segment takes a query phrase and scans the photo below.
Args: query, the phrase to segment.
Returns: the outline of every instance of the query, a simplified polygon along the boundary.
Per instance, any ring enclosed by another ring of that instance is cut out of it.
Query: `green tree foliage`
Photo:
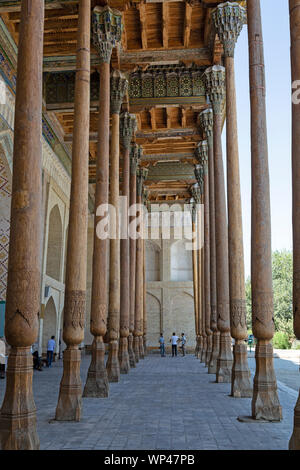
[[[275,331],[284,333],[289,342],[294,338],[293,327],[292,293],[293,266],[292,261],[292,252],[285,250],[272,252],[272,273],[274,297],[274,313]],[[247,323],[248,329],[251,329],[251,319],[252,315],[251,300],[251,280],[248,278],[245,285],[246,291]]]

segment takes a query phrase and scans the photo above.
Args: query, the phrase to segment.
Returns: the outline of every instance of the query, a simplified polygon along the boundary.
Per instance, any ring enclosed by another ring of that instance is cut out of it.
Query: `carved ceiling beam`
[[[184,47],[186,48],[190,47],[189,46],[190,39],[191,27],[192,7],[188,2],[186,2],[185,7],[184,29],[184,37],[183,44],[184,42]]]
[[[167,2],[163,2],[162,7],[162,14],[163,34],[163,47],[167,49],[168,47],[168,38],[169,18],[169,14],[168,16],[169,10]]]
[[[157,128],[156,121],[155,108],[152,108],[149,110],[151,123],[151,128],[152,130],[156,130]]]
[[[144,2],[141,2],[137,7],[139,11],[140,22],[141,38],[142,47],[143,49],[147,49],[147,22],[146,11],[146,7]]]

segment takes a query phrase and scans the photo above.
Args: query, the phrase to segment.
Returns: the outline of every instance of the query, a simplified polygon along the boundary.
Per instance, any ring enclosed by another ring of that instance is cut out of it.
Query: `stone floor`
[[[44,369],[43,372],[34,371],[34,394],[37,407],[38,430],[41,449],[113,449],[180,450],[223,449],[242,450],[259,449],[272,450],[287,449],[293,422],[293,410],[298,395],[297,391],[278,379],[279,397],[283,410],[283,421],[279,423],[242,423],[236,420],[239,415],[250,415],[251,399],[236,399],[229,397],[230,384],[214,384],[214,375],[208,375],[207,370],[193,355],[174,358],[169,356],[165,358],[152,354],[139,363],[136,369],[132,369],[128,375],[122,375],[119,383],[110,384],[110,397],[105,399],[83,398],[83,410],[81,422],[75,423],[49,422],[54,416],[62,370],[62,360],[54,363],[52,369]],[[299,378],[297,362],[274,358],[275,368],[279,365],[280,377],[294,376]],[[83,356],[81,372],[84,383],[91,356]],[[0,380],[0,401],[3,397],[5,381]],[[255,364],[251,357],[249,361],[252,371]],[[282,372],[291,369],[289,374]]]

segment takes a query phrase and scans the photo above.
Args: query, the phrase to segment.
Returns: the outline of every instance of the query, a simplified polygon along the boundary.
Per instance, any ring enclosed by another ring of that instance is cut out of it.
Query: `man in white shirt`
[[[53,358],[53,356],[55,348],[55,336],[52,336],[50,340],[48,341],[47,348],[47,361],[48,367],[51,367],[52,362]]]
[[[179,339],[179,338],[174,331],[173,334],[170,340],[170,341],[172,345],[172,357],[177,356],[177,343]]]
[[[5,373],[6,355],[6,346],[4,340],[0,338],[0,378],[3,379],[5,378]]]

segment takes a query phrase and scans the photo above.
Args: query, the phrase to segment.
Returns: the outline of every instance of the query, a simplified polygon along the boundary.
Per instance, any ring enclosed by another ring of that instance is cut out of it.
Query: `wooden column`
[[[143,234],[143,210],[142,199],[143,183],[147,175],[148,170],[144,168],[137,168],[137,203],[138,207],[137,222],[137,233],[138,237],[136,240],[136,269],[135,292],[135,317],[134,340],[134,348],[135,356],[140,359],[144,359],[143,340],[143,323],[142,325],[143,317],[143,252],[142,248],[143,242],[142,238]]]
[[[192,226],[192,234],[193,246],[192,255],[193,277],[193,281],[194,303],[195,325],[196,343],[195,354],[198,358],[198,347],[199,349],[198,338],[199,334],[198,329],[198,281],[197,258],[197,241],[196,220],[197,212],[196,202],[192,196],[192,198],[190,201],[191,206]],[[191,190],[191,194],[193,197],[193,192]]]
[[[204,219],[205,217],[204,210],[204,169],[201,163],[195,166],[195,177],[198,183],[199,188],[201,197],[201,205],[199,208],[199,216],[198,220],[199,226],[199,256],[200,258],[198,275],[200,276],[201,281],[199,285],[201,299],[200,300],[201,310],[200,329],[201,333],[202,345],[199,357],[201,362],[205,363],[207,351],[207,344],[206,321],[206,312],[205,281],[206,283],[205,274],[205,232],[204,227],[205,223]],[[198,153],[196,150],[195,155],[198,160]]]
[[[130,242],[128,235],[128,228],[127,223],[128,217],[129,201],[130,159],[129,155],[132,137],[136,129],[136,119],[135,115],[125,112],[120,115],[120,140],[123,150],[123,161],[122,174],[123,178],[122,193],[123,198],[127,198],[123,207],[124,213],[122,223],[126,225],[126,238],[121,238],[120,247],[121,276],[120,293],[120,331],[119,354],[120,372],[124,374],[128,373],[130,369],[129,355],[128,350],[129,323],[130,309],[130,258],[129,254]]]
[[[40,0],[36,1],[34,7],[30,0],[22,0],[18,56],[14,135],[13,172],[9,254],[5,322],[5,337],[11,348],[8,360],[6,390],[0,416],[0,450],[30,450],[39,449],[39,440],[36,430],[36,410],[32,390],[32,374],[33,376],[31,346],[36,340],[38,333],[38,321],[40,305],[41,250],[42,236],[41,214],[42,210],[42,127],[42,81],[44,2]]]
[[[209,185],[208,162],[208,146],[207,141],[201,141],[196,148],[196,157],[202,168],[203,178],[204,217],[204,276],[203,280],[204,294],[204,304],[205,310],[204,315],[205,319],[206,347],[206,352],[204,360],[206,368],[208,367],[212,351],[212,335],[213,333],[210,326],[211,324],[211,303],[210,280],[210,230],[209,223],[210,225],[209,204]]]
[[[145,237],[144,235],[143,242],[143,342],[144,356],[148,355],[147,354],[147,318],[146,297],[146,246]],[[148,191],[144,189],[143,194],[143,200],[145,208],[147,209],[147,202],[149,194],[149,191]],[[144,220],[144,230],[146,230],[146,217]]]
[[[245,340],[248,336],[247,331],[245,289],[242,215],[239,168],[239,159],[237,125],[236,95],[235,88],[234,57],[235,44],[246,19],[246,10],[237,4],[227,2],[218,6],[212,15],[213,23],[224,48],[226,77],[226,108],[227,184],[228,226],[229,281],[231,335],[235,340],[233,351],[234,358],[232,372],[231,395],[235,397],[252,397],[251,373],[248,366],[247,347]]]
[[[88,197],[88,170],[89,148],[89,118],[90,82],[90,9],[91,5],[89,0],[81,0],[80,5],[78,31],[75,94],[74,128],[72,150],[72,176],[68,238],[66,268],[65,295],[63,330],[63,339],[67,346],[63,354],[63,371],[55,419],[61,421],[79,421],[81,416],[81,410],[82,394],[80,372],[81,353],[78,347],[84,338],[84,331],[86,300],[86,269],[87,247]]]
[[[120,368],[118,354],[119,350],[120,322],[120,246],[119,223],[119,155],[120,141],[119,137],[120,123],[119,115],[122,103],[128,86],[128,82],[123,74],[116,69],[111,75],[110,86],[111,92],[110,105],[111,117],[112,121],[111,136],[110,165],[110,183],[109,202],[111,207],[114,208],[114,223],[110,225],[113,229],[110,238],[109,277],[109,295],[108,318],[108,331],[109,345],[108,358],[106,366],[109,382],[118,382],[120,378]]]
[[[204,74],[207,93],[213,106],[214,124],[213,130],[214,146],[214,168],[215,196],[215,226],[216,248],[216,276],[218,329],[220,330],[220,349],[217,363],[216,382],[231,382],[232,358],[230,328],[229,289],[228,246],[228,234],[226,212],[225,191],[221,136],[222,126],[222,110],[225,97],[225,69],[221,66],[214,66],[207,69]]]
[[[281,420],[282,414],[277,392],[277,386],[273,363],[273,348],[271,342],[274,332],[273,303],[271,253],[270,193],[269,186],[268,154],[266,120],[264,59],[260,4],[260,0],[248,0],[247,5],[249,53],[250,85],[251,131],[252,188],[251,261],[252,309],[252,325],[253,333],[257,340],[255,352],[256,366],[252,404],[252,418],[274,421]]]
[[[99,69],[100,77],[98,135],[96,171],[95,210],[92,288],[90,330],[94,337],[92,348],[92,356],[83,395],[85,397],[108,397],[109,387],[107,373],[105,365],[105,347],[103,338],[107,331],[108,291],[108,258],[109,248],[107,236],[102,233],[106,224],[109,184],[109,130],[110,108],[110,65],[111,55],[115,42],[119,42],[121,38],[121,15],[118,16],[116,10],[112,10],[107,6],[103,8],[95,7],[93,11],[92,21],[93,43],[100,57],[100,65]],[[113,30],[112,23],[116,24]]]
[[[216,255],[215,232],[215,196],[214,173],[213,135],[213,113],[211,108],[210,108],[200,113],[199,118],[200,124],[206,136],[208,147],[208,161],[209,183],[209,227],[210,249],[210,288],[211,310],[210,327],[213,333],[212,340],[212,349],[208,365],[208,374],[216,374],[217,368],[217,359],[219,355],[220,335],[217,326],[217,303],[216,280]]]
[[[292,100],[292,174],[293,196],[293,303],[294,325],[294,331],[297,338],[300,339],[300,248],[300,189],[299,185],[300,177],[300,103],[293,95]],[[291,66],[292,92],[299,89],[300,71],[300,0],[289,0],[290,16],[291,50]],[[289,444],[289,450],[300,450],[300,390],[299,397],[295,408],[294,417],[294,429]]]
[[[137,169],[141,155],[141,147],[135,143],[131,145],[130,156],[130,218],[129,216],[130,224],[130,296],[130,318],[129,327],[128,348],[130,367],[134,368],[139,360],[138,350],[134,351],[134,345],[135,315],[135,293],[136,271],[136,240],[135,236],[136,232],[136,220],[135,216],[136,212],[135,210],[136,200],[136,175]]]
[[[197,300],[196,332],[196,338],[197,342],[196,347],[196,355],[197,359],[201,358],[203,344],[202,331],[202,309],[201,286],[202,282],[201,263],[201,221],[202,223],[201,214],[201,190],[198,184],[192,186],[191,191],[192,196],[194,200],[195,210],[195,215],[196,245],[197,249],[195,251],[196,274],[197,284],[196,292]]]

